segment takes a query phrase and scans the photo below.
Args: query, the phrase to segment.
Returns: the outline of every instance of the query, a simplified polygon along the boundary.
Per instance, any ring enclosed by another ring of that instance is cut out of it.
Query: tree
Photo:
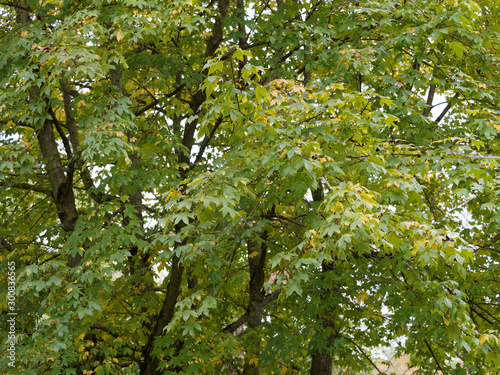
[[[464,374],[497,373],[500,365],[499,321],[500,180],[499,5],[487,0],[329,1],[127,0],[61,1],[7,0],[0,5],[2,25],[0,44],[0,132],[1,264],[4,271],[12,261],[16,266],[16,369],[7,362],[0,364],[1,373],[46,374],[155,374],[175,373],[282,374],[326,374],[375,369],[370,349],[403,337],[403,352],[422,373]],[[2,296],[7,294],[7,271],[2,272]],[[2,297],[2,310],[7,313],[11,305]]]

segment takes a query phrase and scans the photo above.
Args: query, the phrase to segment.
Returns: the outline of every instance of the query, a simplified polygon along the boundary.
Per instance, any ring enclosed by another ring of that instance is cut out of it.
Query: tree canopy
[[[377,369],[371,349],[400,342],[398,349],[421,374],[499,374],[500,360],[500,67],[500,3],[486,0],[363,0],[359,1],[141,0],[4,0],[0,6],[0,243],[2,325],[7,326],[8,265],[16,264],[16,362],[1,361],[0,373],[47,374],[313,374],[349,373]],[[3,329],[0,337],[5,344],[9,330]]]

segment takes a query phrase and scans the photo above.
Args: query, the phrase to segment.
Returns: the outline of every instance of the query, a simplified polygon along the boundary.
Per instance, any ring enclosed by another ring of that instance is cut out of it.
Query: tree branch
[[[231,333],[237,330],[238,328],[244,324],[246,324],[248,320],[248,313],[246,313],[234,322],[226,326],[222,331],[222,332],[227,333]]]
[[[0,5],[8,6],[10,7],[17,8],[17,9],[25,11],[29,13],[33,13],[33,10],[30,9],[21,5],[10,2],[0,2]]]
[[[346,336],[342,335],[339,337],[341,337],[352,343],[361,353],[369,362],[378,372],[380,374],[384,374],[376,365],[371,359],[359,345],[354,341],[348,337]]]
[[[42,193],[48,196],[52,197],[52,191],[49,189],[44,188],[39,186],[33,185],[26,183],[11,183],[3,181],[0,181],[0,186],[5,187],[10,187],[18,189],[34,191],[37,192]]]
[[[144,346],[143,355],[144,360],[141,367],[140,372],[141,375],[159,374],[157,368],[161,360],[153,354],[154,344],[155,339],[162,336],[164,329],[174,316],[175,308],[180,291],[180,287],[182,282],[184,269],[178,256],[174,255],[170,272],[170,280],[167,288],[167,292],[160,312],[157,317],[156,323],[150,333],[147,344]],[[180,225],[177,232],[180,232]]]
[[[14,251],[13,250],[12,246],[6,238],[0,235],[0,242],[1,248],[3,248],[10,252]]]
[[[60,124],[56,117],[56,116],[52,108],[48,105],[50,103],[47,103],[48,109],[49,114],[52,116],[52,122],[54,125],[58,133],[62,140],[64,148],[68,158],[68,160],[71,158],[72,154],[72,149],[69,141]]]
[[[110,331],[108,328],[99,324],[94,324],[89,328],[100,330],[105,332],[116,338],[120,336],[119,335]]]
[[[442,146],[441,148],[449,152],[450,155],[458,156],[460,157],[472,159],[500,159],[500,156],[486,155],[476,155],[464,154],[456,152],[447,147]]]
[[[248,313],[246,313],[234,322],[226,326],[221,332],[227,333],[231,333],[237,330],[242,325],[247,323],[248,319]],[[265,306],[270,303],[274,301],[278,298],[281,293],[282,289],[278,289],[265,296],[263,300],[263,306]]]
[[[445,116],[451,108],[453,104],[450,102],[449,101],[447,105],[445,108],[438,117],[435,121],[436,124],[440,124],[439,123]],[[454,98],[458,98],[460,95],[460,93],[456,93],[453,97]]]
[[[439,370],[440,370],[442,374],[445,374],[444,370],[441,367],[441,366],[427,340],[428,339],[423,340],[425,341],[426,345],[435,361],[437,365]]]
[[[433,106],[433,102],[436,89],[436,85],[430,85],[426,105],[427,103],[427,107],[424,109],[423,114],[424,117],[428,117],[431,113]]]
[[[140,116],[147,111],[153,108],[159,103],[160,99],[155,99],[154,101],[147,105],[138,109],[132,113],[136,116]],[[181,84],[181,85],[171,92],[162,97],[162,99],[167,98],[169,98],[175,95],[181,91],[185,86],[185,84]]]
[[[200,161],[203,156],[205,150],[217,130],[221,124],[223,120],[224,117],[219,117],[216,122],[208,137],[206,135],[202,142],[200,146],[200,148],[195,160],[191,167],[191,169],[195,167]]]

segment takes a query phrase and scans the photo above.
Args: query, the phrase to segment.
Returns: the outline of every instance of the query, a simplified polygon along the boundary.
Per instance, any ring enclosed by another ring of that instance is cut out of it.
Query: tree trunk
[[[316,348],[312,355],[312,361],[310,371],[311,375],[332,375],[333,357],[329,351],[338,332],[334,314],[334,307],[329,306],[329,301],[332,297],[334,290],[333,285],[328,287],[325,279],[328,274],[335,270],[334,262],[322,261],[322,277],[321,300],[320,305],[327,305],[323,313],[317,316],[317,318],[321,325],[321,332],[318,332],[318,340],[325,340],[324,345],[319,345],[322,349]],[[319,202],[324,199],[324,189],[321,180],[319,180],[317,189],[312,192],[313,200]],[[325,332],[327,336],[324,338]]]
[[[143,352],[144,356],[144,361],[141,367],[140,372],[141,375],[159,375],[163,374],[163,371],[158,370],[160,359],[152,353],[154,346],[154,340],[158,337],[162,337],[164,329],[174,316],[176,303],[180,292],[183,274],[183,268],[178,257],[174,255],[170,272],[170,278],[165,299],[161,310],[158,316],[157,321],[149,336],[148,342]]]
[[[250,273],[249,296],[249,301],[247,309],[248,318],[247,323],[250,330],[253,330],[262,324],[262,314],[264,303],[265,292],[263,288],[265,277],[264,269],[266,254],[266,245],[255,240],[250,240],[247,244],[249,272]],[[260,343],[258,342],[250,348],[247,348],[245,356],[244,375],[258,375],[259,371],[258,362],[252,361],[252,359],[258,358],[260,354]],[[253,331],[248,334],[253,336]],[[258,340],[257,336],[255,339]]]
[[[325,340],[325,344],[320,346],[324,349],[315,349],[312,356],[312,361],[310,371],[310,375],[331,375],[332,371],[333,357],[329,350],[338,334],[338,329],[335,320],[335,306],[329,306],[325,308],[324,313],[317,318],[320,321],[322,329],[319,340]],[[322,289],[321,304],[329,304],[329,300],[333,297],[333,286],[329,288]],[[330,262],[323,261],[322,266],[322,275],[324,280],[326,275],[334,270],[334,265]],[[321,336],[325,334],[326,333],[326,338]]]
[[[78,217],[75,202],[73,190],[73,169],[71,163],[67,165],[67,172],[65,175],[64,170],[57,146],[51,121],[47,120],[37,132],[37,138],[42,154],[46,169],[52,189],[52,193],[54,201],[60,221],[64,230],[68,232],[74,231]],[[69,267],[74,267],[78,265],[82,257],[81,255],[69,256],[68,263]]]

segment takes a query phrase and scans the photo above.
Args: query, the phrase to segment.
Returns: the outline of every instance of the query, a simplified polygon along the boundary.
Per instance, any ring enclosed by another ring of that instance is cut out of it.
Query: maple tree
[[[402,340],[398,353],[410,356],[410,366],[424,373],[460,374],[497,373],[500,363],[500,287],[499,283],[500,209],[499,4],[485,0],[263,1],[127,0],[61,1],[7,0],[0,3],[0,262],[4,271],[15,261],[17,276],[16,368],[0,362],[1,373],[52,374],[324,374],[380,370],[370,349]],[[7,311],[7,270],[0,286],[2,311]]]

